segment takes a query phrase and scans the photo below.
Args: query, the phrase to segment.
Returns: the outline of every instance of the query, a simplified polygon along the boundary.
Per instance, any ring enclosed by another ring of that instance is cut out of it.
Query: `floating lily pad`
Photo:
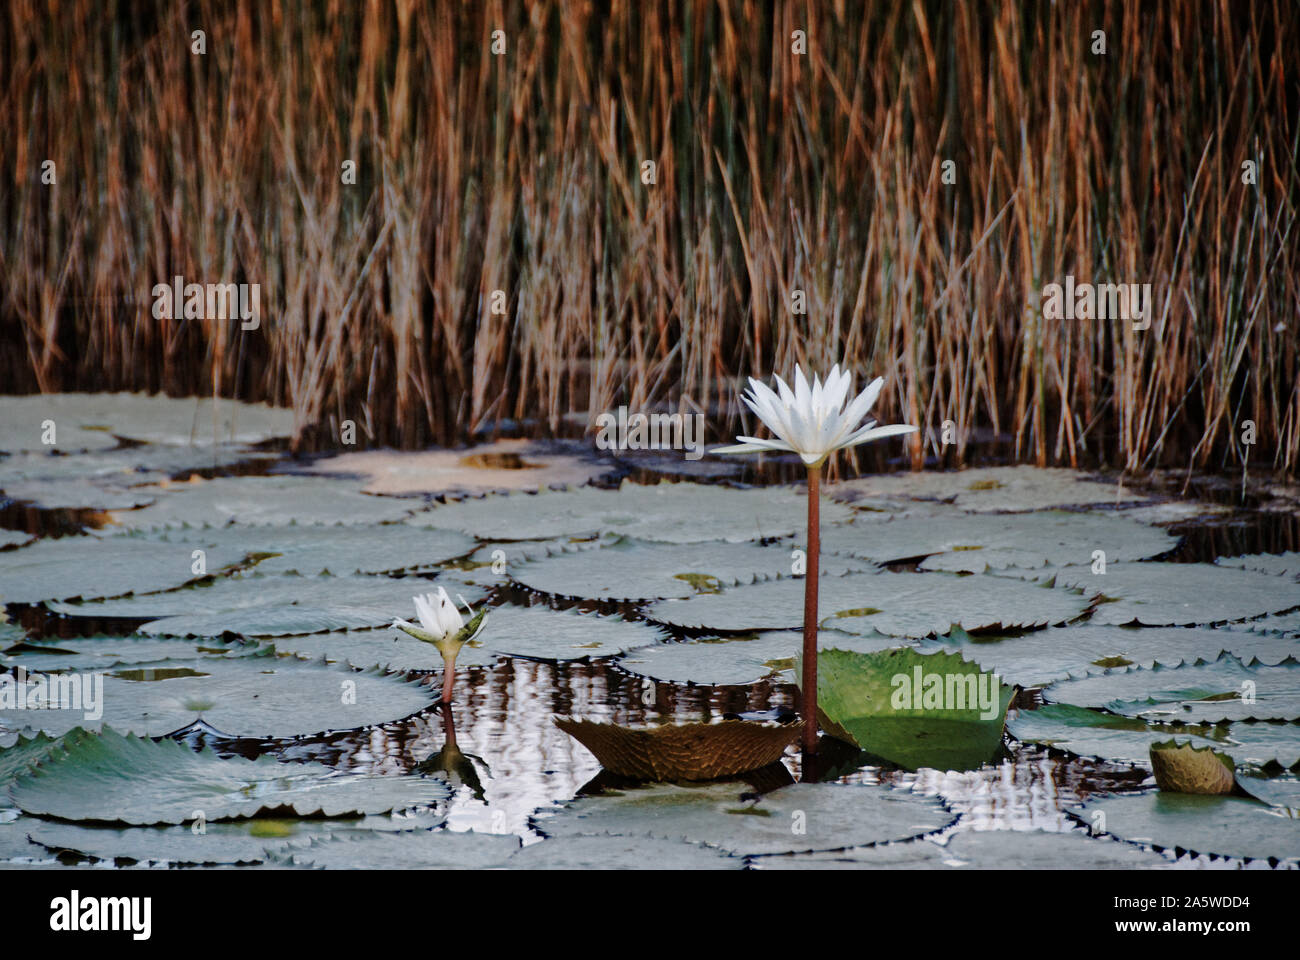
[[[1078,594],[990,575],[917,574],[879,572],[822,578],[819,584],[819,613],[822,627],[863,635],[875,633],[914,637],[947,632],[956,623],[969,630],[1040,626],[1072,620],[1086,610],[1086,599]],[[727,630],[795,628],[803,624],[803,580],[779,580],[728,589],[719,594],[702,594],[683,600],[665,600],[646,608],[650,619],[682,626]]]
[[[511,490],[533,491],[554,486],[582,486],[610,472],[613,466],[573,452],[565,452],[558,444],[520,439],[506,439],[461,450],[394,451],[382,450],[347,453],[314,461],[306,471],[321,475],[350,475],[364,478],[364,490],[368,493],[392,496],[455,492],[477,493]]]
[[[703,786],[658,785],[580,799],[549,816],[535,818],[535,826],[547,837],[569,837],[583,835],[648,836],[706,844],[740,855],[837,849],[925,835],[947,827],[956,819],[937,801],[902,789],[836,784],[794,784],[763,795],[755,804],[740,799],[744,784],[726,783]]]
[[[197,659],[211,657],[243,656],[258,651],[258,645],[251,643],[229,643],[211,639],[164,638],[138,635],[120,636],[104,636],[53,638],[36,641],[23,641],[0,651],[0,665],[8,669],[21,665],[29,671],[45,673],[72,670],[105,670],[121,664],[145,663],[167,659]]]
[[[143,735],[160,736],[187,726],[200,717],[223,734],[241,737],[285,737],[361,727],[403,718],[427,708],[435,697],[428,686],[374,670],[364,672],[270,655],[185,661],[171,660],[124,666],[101,678],[85,673],[28,679],[28,684],[42,682],[43,700],[55,696],[52,684],[68,684],[70,692],[63,708],[0,709],[0,726],[29,727],[59,736],[77,727],[98,728],[105,725]]]
[[[647,487],[626,482],[617,491],[592,488],[469,499],[436,507],[411,519],[412,523],[456,530],[488,540],[535,540],[611,533],[652,541],[691,543],[718,540],[733,542],[787,536],[803,531],[806,523],[806,495],[797,489],[782,487],[736,489],[686,483],[665,483]],[[829,501],[822,503],[822,523],[831,524],[849,519],[849,509]]]
[[[1091,622],[1105,624],[1139,623],[1150,626],[1217,623],[1251,618],[1300,606],[1300,585],[1268,574],[1207,564],[1157,563],[1107,563],[1105,575],[1093,573],[1090,565],[1064,567],[1054,573],[1057,586],[1075,587],[1114,601],[1100,604],[1092,615]]]
[[[5,481],[3,489],[4,495],[13,500],[31,504],[46,509],[72,509],[83,508],[103,511],[121,509],[131,509],[148,505],[155,501],[158,492],[101,483],[96,484],[80,479],[44,479],[23,481]]]
[[[373,667],[396,671],[426,671],[441,670],[443,665],[441,657],[433,646],[418,640],[398,628],[381,627],[331,631],[305,635],[277,636],[274,641],[276,650],[311,659],[321,659],[331,663],[343,663],[362,668]],[[493,664],[500,655],[479,645],[462,647],[457,659],[457,668]]]
[[[437,585],[445,584],[452,595],[463,595],[469,603],[478,603],[485,591],[445,576],[433,581],[416,577],[398,578],[371,576],[305,577],[254,573],[219,579],[211,583],[176,591],[84,604],[56,603],[48,605],[54,612],[81,617],[123,617],[147,620],[140,629],[142,633],[184,636],[219,636],[227,632],[251,636],[277,636],[391,624],[394,617],[407,617],[413,612],[412,597],[434,591]]]
[[[301,844],[291,843],[275,857],[277,865],[317,869],[409,869],[432,870],[489,869],[504,866],[520,846],[520,839],[514,835],[424,830],[398,834],[378,833],[369,835],[341,836]]]
[[[578,836],[550,839],[524,847],[503,865],[508,869],[567,870],[734,870],[744,868],[745,860],[704,845],[647,837]]]
[[[1107,669],[1098,674],[1057,682],[1043,691],[1046,701],[1089,707],[1103,707],[1115,713],[1155,720],[1174,720],[1189,723],[1231,721],[1250,719],[1300,719],[1300,662],[1291,659],[1272,666],[1248,665],[1226,654],[1215,660],[1169,667]]]
[[[69,454],[57,451],[17,454],[0,460],[0,489],[11,483],[71,482],[79,481],[112,488],[133,487],[150,483],[160,484],[160,489],[151,492],[149,496],[156,496],[166,489],[168,479],[187,477],[201,471],[214,471],[238,464],[275,461],[281,454],[236,445],[198,446],[147,445]]]
[[[1150,744],[1174,737],[1227,754],[1238,764],[1260,766],[1276,763],[1288,768],[1300,762],[1300,724],[1267,721],[1226,724],[1150,724],[1140,719],[1064,704],[1045,704],[1038,709],[1012,711],[1007,718],[1007,731],[1018,740],[1055,747],[1077,755],[1148,766]]]
[[[91,536],[74,536],[42,541],[13,551],[0,552],[0,600],[11,603],[74,598],[102,598],[174,588],[238,562],[244,557],[239,550],[212,546],[205,548],[204,574],[195,573],[194,546],[189,544],[150,544],[131,539],[105,540]]]
[[[1001,747],[1005,716],[1014,690],[957,655],[941,653],[922,655],[912,649],[903,648],[864,654],[832,649],[819,653],[817,695],[820,721],[827,732],[872,755],[910,769],[969,770],[991,760]]]
[[[215,443],[257,443],[276,436],[289,436],[293,431],[293,410],[226,399],[196,398],[173,398],[135,393],[68,393],[2,397],[0,401],[0,450],[45,450],[43,421],[54,420],[58,450],[101,449],[117,445],[116,436],[152,443],[207,445]]]
[[[1274,554],[1260,554],[1220,557],[1214,562],[1218,565],[1261,572],[1276,576],[1284,576],[1294,578],[1300,575],[1300,552],[1293,551],[1288,553]]]
[[[618,666],[629,673],[658,681],[679,684],[722,685],[744,685],[780,673],[786,681],[793,681],[794,660],[801,648],[802,634],[797,631],[770,631],[756,634],[659,644],[639,648],[618,660]],[[819,648],[834,647],[862,652],[898,647],[898,638],[885,636],[856,637],[831,631],[821,631],[818,638]]]
[[[924,556],[923,568],[956,572],[982,572],[987,569],[1090,563],[1093,550],[1104,549],[1109,560],[1137,560],[1165,553],[1179,542],[1163,530],[1114,515],[1051,511],[1014,515],[966,514],[954,511],[951,515],[898,517],[882,522],[843,524],[827,529],[822,540],[822,551],[853,556],[881,563]]]
[[[1065,627],[1051,627],[1019,636],[1007,637],[973,636],[959,630],[923,643],[922,650],[944,649],[956,652],[1003,677],[1005,681],[1027,687],[1035,687],[1110,667],[1133,666],[1150,667],[1159,662],[1169,667],[1199,659],[1215,659],[1224,651],[1244,660],[1254,658],[1266,664],[1276,664],[1289,657],[1300,656],[1300,641],[1237,631],[1186,627],[1160,628],[1135,628],[1078,624]]]
[[[635,601],[665,598],[682,598],[701,593],[715,593],[726,587],[791,576],[793,559],[791,546],[761,546],[750,543],[659,544],[622,540],[609,546],[542,559],[519,568],[511,575],[518,582],[534,590],[559,596]],[[854,569],[862,570],[866,564],[828,558],[823,573],[837,576]]]
[[[1153,743],[1150,748],[1150,761],[1158,787],[1163,791],[1189,794],[1224,795],[1232,793],[1234,785],[1234,763],[1229,757],[1208,746],[1198,747],[1188,741],[1178,742],[1172,739],[1165,742]]]
[[[115,822],[136,825],[191,823],[199,811],[207,822],[270,815],[288,807],[296,815],[335,817],[383,813],[431,804],[447,798],[450,792],[437,780],[415,777],[342,775],[319,763],[284,763],[265,756],[256,759],[222,758],[208,748],[197,752],[173,740],[151,741],[105,729],[101,734],[74,729],[39,765],[19,776],[9,792],[17,807],[30,814],[77,821]]]
[[[433,828],[445,819],[435,814],[395,816],[383,814],[350,819],[282,819],[264,818],[217,821],[203,824],[198,833],[193,823],[168,826],[119,827],[29,819],[25,831],[32,840],[52,853],[69,853],[95,860],[126,860],[148,863],[195,865],[248,864],[264,862],[291,843],[297,845],[338,836],[353,836],[375,831],[399,832]]]
[[[544,606],[501,606],[492,609],[479,639],[486,650],[514,656],[548,660],[569,660],[612,656],[661,641],[663,634],[658,628],[645,623],[566,611],[556,611]]]
[[[1257,776],[1237,775],[1236,784],[1249,795],[1270,805],[1287,811],[1289,816],[1300,819],[1300,780],[1285,777],[1267,778]]]
[[[1117,484],[1091,480],[1082,473],[1063,468],[1041,468],[1020,465],[945,472],[927,472],[868,476],[838,484],[834,488],[835,498],[847,500],[884,497],[945,500],[967,512],[1024,512],[1054,507],[1112,504],[1142,500],[1146,497]]]
[[[468,553],[476,547],[476,540],[454,532],[414,528],[404,524],[357,525],[343,527],[318,525],[280,527],[255,527],[233,526],[203,529],[172,529],[154,532],[142,537],[145,543],[219,545],[229,551],[242,551],[260,574],[296,573],[302,576],[389,573],[430,568]]]
[[[759,869],[952,869],[1045,870],[1164,869],[1172,866],[1172,862],[1157,853],[1108,838],[1092,838],[1083,830],[1056,832],[1012,830],[971,830],[952,834],[945,847],[924,839],[881,845],[843,852],[753,858],[752,863]]]
[[[230,523],[252,526],[259,525],[322,524],[334,525],[377,524],[401,520],[419,506],[415,503],[363,494],[349,481],[311,477],[285,476],[222,477],[169,487],[166,495],[151,506],[136,510],[114,512],[113,521],[118,528],[134,530],[184,526],[219,526]]]
[[[637,729],[611,724],[556,717],[555,724],[591,751],[605,769],[620,776],[650,781],[698,781],[733,776],[778,762],[787,747],[799,739],[802,723],[775,726],[734,720],[717,723],[668,724]]]
[[[1096,822],[1097,813],[1104,814],[1104,831],[1126,840],[1153,844],[1156,848],[1252,859],[1300,859],[1300,833],[1295,820],[1282,811],[1251,799],[1154,792],[1146,794],[1095,798],[1076,810],[1085,822]]]
[[[30,534],[16,530],[0,529],[0,548],[5,548],[23,545],[31,542],[35,538]]]
[[[11,809],[13,804],[8,799],[7,788],[17,777],[24,773],[46,756],[58,741],[38,732],[35,736],[18,735],[13,743],[0,749],[0,810]]]

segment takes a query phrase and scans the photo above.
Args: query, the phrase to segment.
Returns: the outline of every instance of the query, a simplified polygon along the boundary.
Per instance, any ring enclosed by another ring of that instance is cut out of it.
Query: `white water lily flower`
[[[453,657],[465,643],[473,639],[482,628],[484,618],[482,614],[475,615],[466,602],[472,618],[467,629],[466,622],[443,587],[439,587],[437,592],[413,598],[420,623],[419,627],[399,618],[394,620],[392,625],[421,640],[435,645],[445,658]]]
[[[878,426],[874,420],[857,427],[877,398],[884,384],[884,377],[876,378],[846,406],[844,401],[851,391],[852,376],[835,365],[824,384],[815,376],[811,386],[797,364],[794,390],[776,375],[777,393],[753,377],[749,379],[750,391],[743,399],[771,432],[773,440],[738,435],[739,445],[715,449],[714,453],[794,452],[810,467],[819,466],[834,451],[890,436],[915,432],[917,427],[909,425]]]

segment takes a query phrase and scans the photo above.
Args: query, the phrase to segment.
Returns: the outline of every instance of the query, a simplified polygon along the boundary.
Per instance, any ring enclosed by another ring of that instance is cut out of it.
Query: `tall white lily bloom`
[[[442,699],[445,704],[450,702],[456,659],[462,647],[475,638],[482,629],[486,618],[486,610],[475,613],[462,598],[471,617],[467,624],[443,586],[437,592],[412,598],[421,624],[417,626],[399,618],[393,621],[393,626],[422,641],[435,645],[444,660],[443,690]]]
[[[812,762],[817,750],[817,689],[820,466],[835,451],[879,439],[917,431],[914,425],[878,426],[874,419],[861,423],[882,390],[885,378],[877,378],[845,405],[853,384],[850,374],[835,365],[824,383],[815,376],[811,385],[796,364],[793,390],[777,375],[775,392],[755,378],[749,378],[750,391],[743,399],[773,435],[771,440],[738,435],[739,445],[715,449],[714,453],[796,452],[808,469],[808,533],[800,709],[803,720],[802,740],[805,779],[817,779]]]
[[[739,445],[715,449],[714,453],[794,452],[809,467],[820,466],[833,451],[887,437],[914,432],[918,428],[908,425],[878,426],[874,419],[860,424],[883,389],[884,378],[879,376],[845,406],[845,401],[851,390],[852,376],[834,365],[824,385],[815,375],[811,387],[800,367],[796,364],[793,390],[777,375],[775,392],[757,379],[749,378],[750,390],[743,399],[774,436],[771,440],[738,435]]]

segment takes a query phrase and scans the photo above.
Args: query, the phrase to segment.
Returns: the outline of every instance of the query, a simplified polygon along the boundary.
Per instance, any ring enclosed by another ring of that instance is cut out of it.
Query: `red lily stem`
[[[807,564],[806,568],[802,666],[801,711],[803,717],[802,748],[805,758],[812,758],[817,751],[818,716],[817,711],[818,643],[818,596],[820,537],[819,524],[819,496],[820,464],[808,468]]]
[[[454,653],[451,657],[444,658],[443,686],[442,691],[441,702],[449,705],[452,701],[452,693],[455,676],[455,667],[456,657]]]

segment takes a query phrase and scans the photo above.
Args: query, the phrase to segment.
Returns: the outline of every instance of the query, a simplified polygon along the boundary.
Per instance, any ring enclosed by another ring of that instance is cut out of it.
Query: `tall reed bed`
[[[365,443],[455,443],[510,419],[550,433],[621,404],[710,412],[719,431],[753,427],[737,399],[746,375],[845,360],[862,375],[890,376],[880,416],[925,425],[910,454],[962,460],[975,430],[1011,436],[1015,457],[1038,464],[1106,462],[1135,472],[1156,465],[1295,468],[1300,457],[1300,229],[1300,8],[1292,3],[758,3],[747,0],[636,2],[161,2],[12,0],[0,33],[0,345],[0,390],[139,389],[263,399],[295,408],[300,447],[329,444],[341,420],[354,420]],[[224,321],[154,319],[149,290],[178,274],[193,282],[260,282],[264,321],[255,332]],[[1152,283],[1154,315],[1146,331],[1118,321],[1045,319],[1038,294],[1069,273],[1080,281]],[[42,161],[54,160],[58,184],[41,183]],[[940,447],[942,421],[953,422],[955,446]],[[190,50],[195,29],[206,31],[207,54]],[[795,30],[807,32],[807,54],[791,52]],[[1093,30],[1105,30],[1107,53],[1093,54]],[[1255,423],[1256,447],[1241,444],[1245,420]],[[1257,184],[1242,183],[1245,160],[1257,164]],[[346,160],[356,161],[356,184],[342,182]],[[505,315],[492,313],[494,290],[506,296]],[[505,54],[492,53],[494,31],[504,30]]]

